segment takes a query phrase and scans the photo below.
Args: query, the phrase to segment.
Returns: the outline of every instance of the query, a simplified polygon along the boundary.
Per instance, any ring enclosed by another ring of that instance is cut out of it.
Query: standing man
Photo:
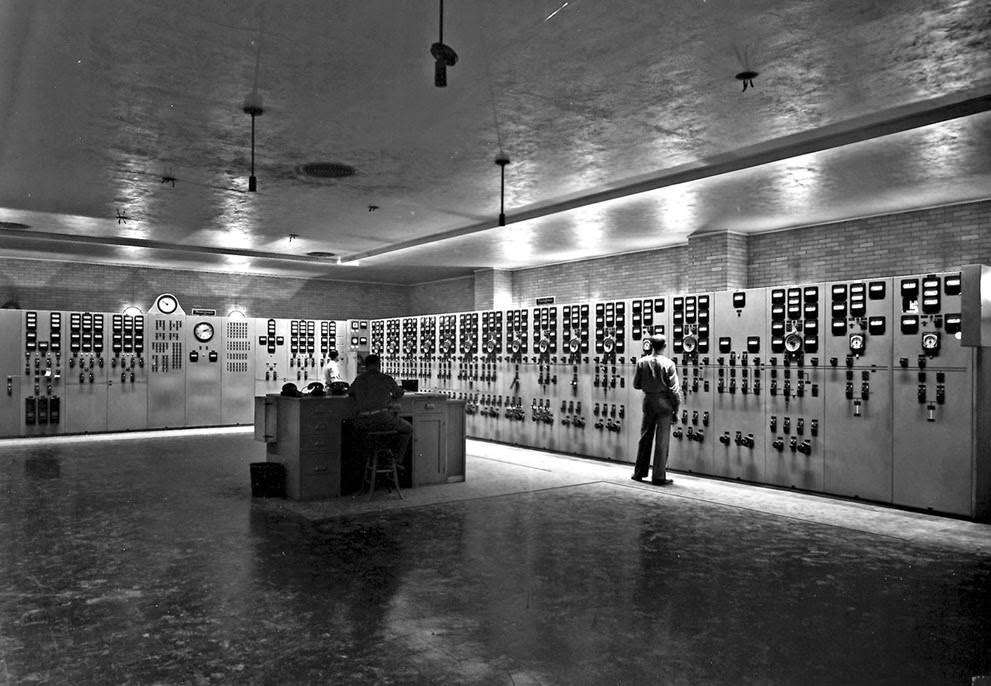
[[[673,483],[666,475],[672,417],[682,402],[682,393],[676,367],[672,360],[662,354],[667,342],[663,334],[655,334],[650,337],[651,351],[638,360],[633,384],[634,388],[643,391],[643,415],[633,480],[641,481],[647,476],[653,446],[653,471],[651,483],[655,485],[667,485]]]
[[[412,436],[412,425],[398,416],[395,401],[404,395],[404,389],[390,376],[381,372],[379,355],[369,354],[365,359],[365,371],[358,375],[348,389],[348,393],[353,399],[356,412],[354,423],[356,430],[362,434],[372,431],[395,430],[399,433],[396,455],[401,460]]]
[[[325,370],[325,385],[328,391],[332,383],[345,381],[340,369],[339,354],[337,350],[331,350],[328,354],[328,359]]]

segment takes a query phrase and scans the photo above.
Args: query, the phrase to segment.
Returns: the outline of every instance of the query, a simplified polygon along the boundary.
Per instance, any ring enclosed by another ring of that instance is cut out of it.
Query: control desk
[[[352,400],[346,396],[314,396],[292,397],[271,394],[255,398],[255,439],[267,443],[266,461],[284,464],[286,474],[286,495],[292,499],[309,500],[334,497],[353,492],[359,487],[365,459],[352,448],[350,419],[356,416]],[[465,480],[465,402],[434,393],[407,393],[399,400],[399,415],[413,425],[413,435],[407,454],[403,459],[405,468],[399,481],[405,488]]]

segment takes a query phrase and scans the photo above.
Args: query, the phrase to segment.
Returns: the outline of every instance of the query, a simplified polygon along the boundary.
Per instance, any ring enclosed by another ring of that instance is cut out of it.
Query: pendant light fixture
[[[251,116],[251,161],[248,192],[257,192],[257,182],[255,174],[255,119],[263,113],[262,96],[256,91],[254,91],[246,97],[243,106],[243,111],[247,114]]]
[[[444,7],[443,0],[440,0],[440,21],[439,40],[431,45],[430,51],[435,60],[435,87],[446,87],[447,83],[447,66],[453,66],[457,63],[458,57],[457,53],[449,46],[443,43],[443,19]]]
[[[501,171],[500,192],[500,212],[498,225],[501,227],[506,225],[506,219],[504,209],[504,194],[505,168],[510,162],[509,157],[504,152],[500,152],[495,159],[495,163],[499,166]]]
[[[255,176],[255,118],[264,114],[263,99],[258,89],[259,84],[260,58],[262,42],[262,16],[259,14],[259,24],[255,50],[255,63],[253,87],[252,91],[245,99],[242,106],[243,111],[251,117],[251,162],[248,191],[257,192],[257,180]]]

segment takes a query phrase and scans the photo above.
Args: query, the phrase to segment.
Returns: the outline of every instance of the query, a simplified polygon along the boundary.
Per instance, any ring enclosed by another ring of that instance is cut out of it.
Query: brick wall
[[[505,270],[487,269],[482,269],[474,271],[474,305],[472,309],[477,310],[509,309],[512,305],[513,272]]]
[[[251,317],[294,317],[319,319],[379,318],[410,313],[410,292],[408,287],[335,281],[128,267],[36,260],[0,258],[0,304],[13,300],[20,309],[53,309],[121,312],[126,305],[135,304],[146,312],[161,293],[173,293],[187,312],[194,307],[214,309],[222,316],[236,307]]]
[[[748,240],[747,236],[723,231],[693,235],[689,237],[688,251],[691,268],[691,279],[686,289],[693,291],[715,291],[746,287],[747,279]]]
[[[991,264],[991,201],[940,207],[914,212],[866,218],[793,230],[753,235],[749,237],[749,287],[761,287],[779,284],[901,275],[949,269],[972,263]]]
[[[558,303],[581,302],[595,300],[622,299],[641,294],[676,292],[684,289],[689,281],[688,251],[686,246],[677,246],[667,249],[635,253],[516,271],[513,280],[513,307],[532,306],[535,297],[554,296]]]
[[[466,276],[415,285],[409,288],[410,298],[409,308],[405,314],[432,314],[450,312],[469,311],[475,309],[475,281],[473,276]]]
[[[535,297],[555,296],[560,303],[742,287],[764,287],[782,284],[901,275],[949,269],[972,263],[991,264],[991,200],[746,236],[725,232],[693,237],[689,244],[664,249],[514,271],[513,306],[531,306]]]

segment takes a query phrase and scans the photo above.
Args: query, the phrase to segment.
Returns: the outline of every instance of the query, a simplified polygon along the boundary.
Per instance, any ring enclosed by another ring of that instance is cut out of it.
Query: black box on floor
[[[280,463],[259,462],[250,464],[252,497],[285,497],[285,467]]]

